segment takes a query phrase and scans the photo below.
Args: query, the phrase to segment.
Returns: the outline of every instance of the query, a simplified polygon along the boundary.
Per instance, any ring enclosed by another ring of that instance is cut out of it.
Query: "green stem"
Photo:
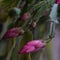
[[[18,5],[17,3],[17,8],[19,6],[22,1],[23,0],[19,0]]]
[[[11,55],[14,48],[15,48],[16,42],[16,38],[14,38],[13,41],[13,45],[8,54],[6,60],[10,60]]]
[[[31,56],[29,52],[28,56],[28,60],[31,60]]]

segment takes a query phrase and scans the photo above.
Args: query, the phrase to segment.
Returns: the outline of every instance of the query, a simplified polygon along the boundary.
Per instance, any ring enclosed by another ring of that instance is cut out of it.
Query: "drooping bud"
[[[14,27],[16,28],[9,29],[5,34],[2,39],[3,40],[11,38],[17,37],[25,32],[21,29],[19,28],[21,27]]]
[[[27,44],[25,45],[24,46],[19,52],[19,54],[23,54],[28,53],[35,52],[40,50],[46,46],[46,43],[41,40],[34,40],[27,42]]]

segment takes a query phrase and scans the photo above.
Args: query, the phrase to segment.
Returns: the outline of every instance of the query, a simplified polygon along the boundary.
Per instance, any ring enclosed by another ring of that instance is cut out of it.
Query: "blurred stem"
[[[55,23],[53,22],[51,22],[50,26],[50,30],[49,34],[53,36],[54,35],[55,27]]]
[[[22,0],[19,0],[18,4],[17,5],[18,8]]]
[[[48,42],[46,46],[47,56],[48,60],[53,60],[52,52],[52,48],[50,47],[52,47],[52,43],[50,41],[49,44]]]
[[[43,60],[44,56],[43,58],[44,53],[45,52],[41,51],[39,60]]]
[[[28,60],[31,60],[31,56],[29,52],[28,56]]]
[[[13,45],[10,50],[6,58],[6,60],[10,60],[11,55],[14,48],[15,48],[16,42],[16,38],[14,38],[13,41]]]
[[[8,17],[6,21],[3,25],[3,29],[1,33],[0,39],[2,39],[4,35],[7,31],[8,30],[8,26],[11,22],[11,19]]]
[[[57,25],[53,22],[50,22],[50,26],[49,37],[46,39],[44,40],[48,40],[45,42],[48,43],[54,38],[55,34],[55,25]]]

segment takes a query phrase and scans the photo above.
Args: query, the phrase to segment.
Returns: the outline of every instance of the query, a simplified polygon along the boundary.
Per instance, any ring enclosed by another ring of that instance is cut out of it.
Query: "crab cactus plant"
[[[56,9],[57,10],[56,6],[58,6],[59,3],[60,5],[60,0],[59,1],[57,0],[58,1],[52,0],[1,0],[0,3],[0,60],[53,60],[52,56],[52,52],[51,49],[52,45],[51,41],[54,36],[55,29],[55,25],[59,23],[56,22],[58,22],[57,18],[57,14],[56,11],[57,13]],[[53,5],[56,3],[57,5]],[[54,10],[55,12],[55,13],[53,12]]]

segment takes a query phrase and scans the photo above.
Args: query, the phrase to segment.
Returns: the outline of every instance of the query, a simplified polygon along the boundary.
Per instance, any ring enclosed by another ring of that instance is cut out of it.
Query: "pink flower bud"
[[[21,20],[24,21],[25,21],[30,18],[31,14],[30,16],[30,13],[24,13],[22,16]]]
[[[2,39],[7,39],[17,37],[23,33],[23,30],[18,27],[14,27],[16,28],[13,28],[7,31],[5,35],[4,35]]]
[[[60,4],[60,0],[56,0],[56,3],[59,4]]]
[[[46,43],[44,41],[40,40],[35,40],[27,42],[26,46],[25,44],[24,46],[19,52],[19,54],[23,54],[33,52],[35,52],[45,47]]]

